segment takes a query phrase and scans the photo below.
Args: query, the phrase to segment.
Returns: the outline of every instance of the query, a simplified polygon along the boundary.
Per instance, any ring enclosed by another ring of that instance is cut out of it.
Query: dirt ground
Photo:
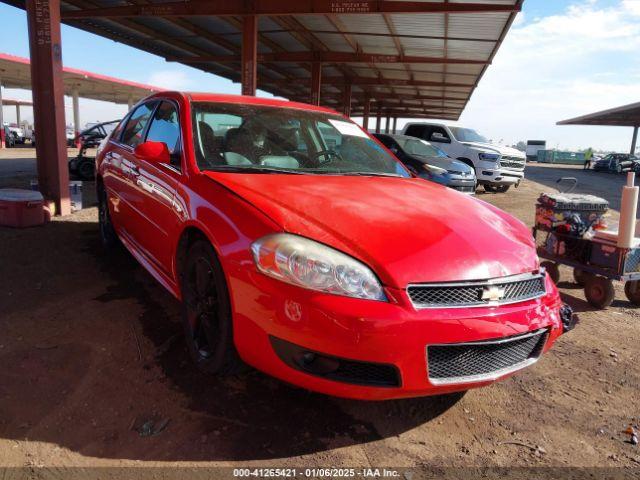
[[[238,377],[222,379],[201,375],[192,367],[182,341],[178,303],[146,274],[127,253],[105,256],[97,237],[97,209],[92,205],[79,213],[52,221],[48,226],[21,230],[0,228],[0,466],[27,467],[35,472],[41,466],[56,468],[108,466],[164,466],[385,467],[613,467],[640,468],[640,447],[629,444],[621,431],[630,423],[640,423],[639,310],[628,303],[619,284],[615,303],[607,311],[593,311],[584,299],[583,292],[570,282],[571,272],[563,269],[560,286],[564,300],[578,311],[582,322],[574,331],[560,338],[553,349],[532,367],[490,387],[455,396],[382,402],[361,402],[332,398],[296,389],[253,371]],[[557,177],[573,173],[584,180],[581,191],[616,188],[622,177],[534,165],[529,168],[527,183],[505,194],[477,195],[532,224],[535,198],[542,191],[549,191]],[[9,168],[0,178],[0,186],[28,186],[29,170],[11,173]],[[91,183],[85,184],[86,203],[92,204]],[[156,435],[142,436],[144,429],[157,430]]]

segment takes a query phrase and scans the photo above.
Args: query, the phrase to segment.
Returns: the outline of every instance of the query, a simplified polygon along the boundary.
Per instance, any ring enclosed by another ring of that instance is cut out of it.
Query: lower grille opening
[[[294,369],[313,375],[335,381],[358,385],[384,387],[398,387],[401,385],[399,371],[394,365],[359,361],[342,358],[328,355],[299,346],[275,337],[271,336],[270,341],[275,352],[281,360]]]
[[[474,192],[475,190],[475,186],[471,185],[473,186],[455,186],[451,188],[455,189],[455,190],[467,193]]]
[[[530,333],[486,341],[455,344],[431,345],[427,347],[427,358],[429,378],[433,384],[453,383],[460,383],[489,380],[522,368],[536,361],[540,355],[548,337],[548,329],[542,329]]]

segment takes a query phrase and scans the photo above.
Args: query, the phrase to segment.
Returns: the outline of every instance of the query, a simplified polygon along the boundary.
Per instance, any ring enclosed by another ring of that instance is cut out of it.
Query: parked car
[[[8,126],[8,129],[11,134],[13,138],[14,145],[17,144],[24,144],[25,142],[25,133],[23,129],[15,124]]]
[[[462,161],[474,168],[478,182],[486,191],[505,193],[513,184],[517,187],[524,178],[524,172],[526,161],[525,154],[514,148],[493,144],[473,129],[436,123],[424,122],[410,122],[404,128],[402,134],[420,138],[438,146],[449,156]]]
[[[4,132],[4,136],[5,144],[7,148],[11,148],[15,146],[16,144],[16,140],[13,132],[11,131],[9,126],[5,125],[3,126]]]
[[[529,227],[498,208],[410,175],[402,164],[350,119],[326,108],[271,99],[195,93],[161,92],[142,100],[120,123],[100,149],[96,162],[100,236],[106,248],[116,247],[118,239],[169,292],[182,301],[182,316],[188,350],[201,371],[222,374],[236,371],[244,362],[291,384],[332,395],[364,399],[384,399],[446,393],[486,385],[534,363],[573,322],[570,309],[562,304],[556,287],[539,264]]]
[[[619,173],[632,171],[636,172],[640,172],[640,160],[635,155],[614,153],[615,154],[609,154],[594,162],[592,167],[594,171],[602,171]]]
[[[443,151],[423,140],[413,137],[402,135],[380,134],[373,135],[392,152],[408,169],[421,178],[432,181],[465,193],[475,194],[477,180],[473,168],[462,162],[448,157]]]
[[[108,136],[118,124],[121,120],[112,120],[112,121],[90,124],[78,134],[82,144],[89,148],[94,148],[98,146],[102,139]]]
[[[86,154],[89,148],[97,148],[108,136],[121,120],[117,120],[107,122],[91,124],[78,135],[81,145],[77,156],[69,158],[68,167],[70,173],[76,175],[82,180],[92,180],[95,175],[95,158]]]

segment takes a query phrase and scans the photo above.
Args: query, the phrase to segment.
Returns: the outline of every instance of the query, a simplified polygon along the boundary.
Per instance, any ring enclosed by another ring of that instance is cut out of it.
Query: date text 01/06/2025
[[[245,477],[274,478],[278,477],[291,478],[303,477],[312,478],[320,477],[339,478],[396,478],[401,476],[399,470],[383,468],[307,468],[303,469],[289,468],[242,468],[233,470],[233,476],[240,478]]]

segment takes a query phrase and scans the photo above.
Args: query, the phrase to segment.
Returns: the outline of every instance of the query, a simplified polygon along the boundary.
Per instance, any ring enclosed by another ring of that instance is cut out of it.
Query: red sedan
[[[556,288],[539,265],[530,231],[519,221],[491,205],[411,175],[390,152],[350,120],[333,111],[308,105],[247,97],[166,92],[144,99],[124,118],[98,152],[96,169],[101,238],[108,248],[121,242],[161,284],[182,302],[187,345],[198,368],[210,373],[231,373],[244,362],[292,384],[333,395],[364,399],[384,399],[446,393],[489,384],[535,362],[563,332],[573,327],[571,311],[562,305]]]

